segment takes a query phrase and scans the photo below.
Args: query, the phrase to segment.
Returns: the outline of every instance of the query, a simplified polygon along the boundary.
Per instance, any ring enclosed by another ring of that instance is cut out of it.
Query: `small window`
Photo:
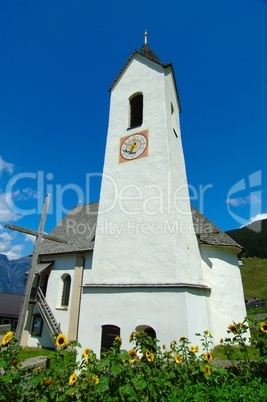
[[[136,327],[136,331],[143,331],[147,333],[152,339],[156,339],[156,331],[151,327],[147,325],[138,325],[140,326]]]
[[[171,115],[172,121],[173,131],[177,139],[178,137],[175,127],[176,127],[176,123],[175,119],[174,110],[173,104],[171,102]]]
[[[113,343],[116,337],[119,336],[120,336],[120,328],[114,325],[103,325],[102,328],[101,347],[101,354],[104,352],[108,351],[113,345]]]
[[[130,128],[131,128],[142,125],[143,121],[143,95],[141,94],[136,94],[138,95],[134,95],[130,100]]]
[[[136,327],[136,331],[144,331],[151,339],[149,343],[148,345],[145,345],[145,342],[144,344],[148,349],[149,347],[151,351],[156,352],[157,342],[156,335],[156,331],[151,327],[147,325],[138,325],[140,326]],[[153,342],[150,342],[152,341],[153,339]]]
[[[3,319],[2,324],[5,325],[10,324],[10,319]]]
[[[35,336],[41,336],[42,332],[43,325],[43,321],[40,315],[34,315],[33,318],[31,330],[31,334]]]
[[[14,320],[12,327],[14,331],[15,330],[16,330],[18,322],[18,320]]]
[[[62,291],[61,306],[68,307],[69,303],[70,292],[71,284],[71,279],[70,275],[65,275],[67,276],[63,277],[63,287]]]

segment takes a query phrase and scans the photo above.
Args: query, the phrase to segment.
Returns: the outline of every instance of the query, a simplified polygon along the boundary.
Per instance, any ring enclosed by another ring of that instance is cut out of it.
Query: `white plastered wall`
[[[220,338],[224,338],[227,334],[227,326],[233,322],[242,322],[246,315],[246,310],[240,269],[238,265],[237,254],[238,250],[234,248],[209,246],[201,245],[200,247],[202,258],[204,281],[211,289],[209,304],[210,306],[211,332],[214,338],[214,344],[219,344]]]
[[[91,279],[91,283],[118,283],[122,284],[139,283],[177,283],[181,282],[203,284],[200,257],[192,223],[179,125],[178,115],[179,109],[171,67],[166,70],[146,60],[140,56],[136,56],[127,68],[111,93],[110,116],[98,218]],[[142,131],[149,130],[149,156],[124,163],[119,163],[119,146],[121,137]],[[136,92],[143,92],[144,102],[143,122],[142,127],[127,130],[129,111],[128,98]],[[173,131],[173,117],[171,113],[171,102],[177,115],[176,124],[177,138]]]
[[[133,347],[129,340],[129,335],[140,325],[150,326],[155,330],[161,346],[164,344],[168,346],[172,340],[179,341],[181,336],[187,336],[193,345],[199,341],[195,334],[197,332],[202,332],[209,327],[206,305],[206,291],[201,289],[179,289],[149,288],[125,289],[103,288],[99,289],[93,288],[85,288],[83,292],[82,303],[84,308],[81,309],[79,333],[79,340],[82,346],[81,353],[84,348],[88,347],[100,356],[102,325],[117,325],[121,330],[120,335],[123,341],[122,348],[127,350]],[[192,316],[192,323],[189,317]],[[189,324],[192,325],[189,329]]]
[[[53,268],[50,274],[47,286],[46,296],[46,300],[56,320],[60,325],[61,332],[68,336],[70,320],[71,303],[73,290],[75,267],[77,263],[76,254],[67,254],[63,255],[55,255],[49,256],[49,260],[54,260]],[[50,335],[47,330],[45,323],[44,324],[41,338],[29,334],[28,346],[36,346],[40,345],[44,347],[53,347],[54,345]],[[68,308],[61,307],[61,301],[63,286],[62,276],[70,274],[71,280],[71,287],[70,291],[69,304]],[[92,252],[84,254],[84,269],[83,278],[85,282],[89,281],[92,259]],[[37,306],[34,306],[33,314],[38,313],[39,311]],[[30,320],[32,320],[31,316]]]

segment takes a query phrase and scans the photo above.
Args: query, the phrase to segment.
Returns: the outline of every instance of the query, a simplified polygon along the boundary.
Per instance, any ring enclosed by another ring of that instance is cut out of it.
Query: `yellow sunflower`
[[[7,332],[2,340],[2,346],[6,346],[11,340],[13,337],[13,333],[14,332],[10,331],[8,332]]]
[[[44,378],[43,380],[43,384],[47,386],[48,386],[55,383],[55,380],[51,378]]]
[[[90,349],[89,348],[85,348],[83,352],[83,357],[85,357],[88,361],[88,359],[90,355]]]
[[[64,348],[67,344],[67,339],[65,335],[61,333],[57,336],[55,343],[55,346],[58,347]]]
[[[122,338],[118,336],[116,336],[115,339],[116,343],[117,341],[121,346],[122,342]]]
[[[211,369],[209,365],[205,365],[204,367],[204,371],[207,376],[210,376],[211,374]]]
[[[192,346],[194,345],[190,346],[190,350],[192,353],[196,353],[199,352],[199,346],[198,345],[194,346]]]
[[[154,360],[154,356],[155,358],[154,354],[149,351],[146,351],[146,358],[148,362],[153,362]]]
[[[211,353],[209,352],[208,352],[204,355],[204,359],[208,361],[211,361],[213,358]]]
[[[204,333],[205,337],[210,337],[211,335],[209,330],[205,330]]]
[[[174,359],[177,364],[181,364],[183,360],[182,356],[179,354],[178,354],[174,356]]]
[[[267,323],[266,322],[262,322],[261,321],[260,326],[261,331],[267,333]]]
[[[72,373],[74,374],[70,375],[68,383],[70,385],[72,385],[76,383],[78,377],[76,373]]]
[[[128,353],[131,358],[130,360],[129,358],[129,362],[133,364],[134,363],[137,361],[137,353],[135,349],[132,349],[128,351]]]
[[[97,375],[93,375],[92,377],[92,381],[97,385],[99,382],[99,377]]]
[[[235,334],[237,332],[237,328],[236,325],[230,324],[229,323],[228,329],[229,331]]]

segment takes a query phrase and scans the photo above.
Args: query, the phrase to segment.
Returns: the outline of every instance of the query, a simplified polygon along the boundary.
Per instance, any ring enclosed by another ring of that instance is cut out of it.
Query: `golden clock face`
[[[125,160],[132,160],[137,158],[144,154],[147,149],[148,143],[147,135],[145,135],[142,133],[137,133],[123,139],[120,149],[120,156]]]

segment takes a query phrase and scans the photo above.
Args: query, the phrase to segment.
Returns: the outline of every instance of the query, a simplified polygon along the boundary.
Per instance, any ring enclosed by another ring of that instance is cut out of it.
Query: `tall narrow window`
[[[101,354],[104,352],[109,350],[113,345],[113,343],[116,337],[119,336],[120,336],[120,328],[114,325],[103,325],[102,328],[101,348]]]
[[[177,133],[175,127],[176,129],[176,124],[174,110],[173,104],[171,102],[171,115],[172,121],[173,131],[176,137],[178,137]]]
[[[130,100],[130,128],[131,128],[142,125],[143,119],[143,95],[141,94],[135,94]]]
[[[71,283],[71,279],[70,275],[65,275],[67,276],[63,277],[63,288],[62,293],[61,306],[67,307],[69,304],[70,291]]]

